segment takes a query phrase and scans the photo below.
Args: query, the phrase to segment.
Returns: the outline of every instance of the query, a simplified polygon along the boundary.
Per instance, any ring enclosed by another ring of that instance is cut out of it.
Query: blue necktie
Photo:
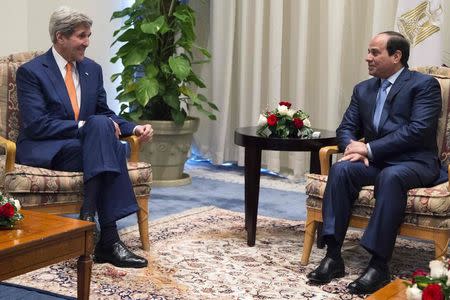
[[[378,132],[378,128],[380,120],[384,105],[385,102],[387,97],[387,89],[391,84],[392,83],[387,80],[383,80],[377,96],[376,103],[376,107],[373,120],[373,124]]]

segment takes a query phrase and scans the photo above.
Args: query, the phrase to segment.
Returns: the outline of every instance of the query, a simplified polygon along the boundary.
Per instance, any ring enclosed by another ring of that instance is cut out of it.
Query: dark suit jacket
[[[425,168],[439,171],[438,149],[436,139],[437,125],[442,103],[440,86],[436,78],[405,68],[392,86],[387,97],[380,120],[378,132],[373,125],[373,117],[375,109],[377,93],[380,86],[380,79],[372,78],[362,82],[355,86],[349,107],[345,113],[341,125],[337,128],[338,145],[341,150],[345,149],[350,139],[357,140],[363,137],[369,143],[373,156],[373,163],[377,165],[404,163],[410,161],[418,162]]]
[[[17,90],[21,121],[20,131],[17,143],[17,162],[26,165],[51,168],[51,161],[68,139],[75,139],[79,138],[78,122],[74,120],[74,115],[69,96],[63,78],[50,49],[44,54],[22,65],[17,72]],[[103,87],[103,79],[101,66],[90,59],[86,58],[77,64],[81,89],[81,103],[79,120],[85,120],[92,115],[105,115],[113,119],[120,127],[122,135],[131,135],[135,124],[126,121],[118,116],[107,107],[106,93]]]

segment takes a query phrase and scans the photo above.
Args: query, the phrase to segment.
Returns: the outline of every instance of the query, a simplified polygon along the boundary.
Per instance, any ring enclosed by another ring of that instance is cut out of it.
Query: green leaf
[[[146,77],[151,78],[153,78],[157,76],[159,72],[158,68],[152,63],[149,64],[145,66],[145,71]]]
[[[149,50],[145,48],[139,47],[134,47],[126,56],[122,57],[122,61],[124,66],[137,65],[138,65],[144,61],[147,56]]]
[[[111,58],[110,61],[112,63],[116,63],[117,61],[120,57],[119,56],[115,56]]]
[[[128,93],[136,90],[138,85],[136,85],[138,84],[132,81],[129,81],[126,85],[124,89],[125,92]]]
[[[130,51],[134,49],[135,46],[134,43],[127,43],[120,47],[116,54],[118,58],[119,57],[122,57],[129,53]]]
[[[134,93],[126,92],[120,92],[117,97],[115,98],[119,100],[119,102],[124,102],[131,103],[135,101],[136,100],[136,96],[135,98]]]
[[[192,45],[192,46],[199,50],[205,57],[210,58],[211,58],[211,55],[209,51],[205,48],[199,46],[195,44]]]
[[[164,22],[159,31],[160,34],[164,34],[170,31],[173,31],[173,29],[171,28],[167,22]]]
[[[168,76],[172,75],[170,67],[168,65],[164,63],[162,63],[160,67],[162,72],[165,74],[170,75]]]
[[[197,103],[200,105],[200,102],[199,102],[197,93],[193,92],[191,89],[184,85],[180,87],[180,92],[187,96],[194,104]]]
[[[151,34],[155,34],[160,31],[163,26],[165,22],[165,17],[163,16],[159,16],[155,21],[151,22],[144,22],[140,27],[140,28],[144,33]]]
[[[208,99],[204,95],[199,93],[198,96],[199,100],[203,102],[208,102]]]
[[[177,57],[173,57],[173,56],[169,58],[169,65],[171,69],[179,80],[185,80],[190,73],[191,71],[191,67],[189,61],[183,57],[179,56]]]
[[[131,13],[131,8],[129,7],[126,8],[120,11],[117,11],[113,12],[112,16],[111,17],[110,21],[117,18],[121,18],[125,16],[129,15],[130,11]]]
[[[180,109],[179,93],[178,95],[177,91],[171,90],[170,92],[163,96],[163,98],[164,102],[172,108],[178,110]]]
[[[113,37],[114,37],[120,32],[125,29],[130,27],[130,25],[123,25],[122,27],[118,29],[113,32]]]
[[[174,12],[173,16],[174,16],[183,23],[185,23],[190,22],[190,21],[192,18],[186,10],[181,10]]]
[[[158,81],[152,78],[151,78],[144,77],[139,80],[138,80],[137,84],[136,95],[138,103],[143,107],[145,107],[151,98],[157,95],[158,93]]]
[[[132,112],[128,113],[130,119],[135,122],[139,122],[141,115],[142,117],[143,111],[141,107],[136,107]]]
[[[123,114],[121,113],[124,112],[127,108],[128,110],[129,105],[125,103],[123,103],[122,105],[121,103],[120,110],[119,114]]]
[[[191,72],[187,78],[186,81],[195,83],[197,86],[201,88],[205,88],[206,86],[202,80],[193,72],[191,70]]]
[[[122,75],[122,73],[116,73],[112,75],[111,76],[111,82],[114,82],[118,77]]]
[[[192,82],[196,84],[199,88],[203,88],[202,89],[206,87],[205,83],[201,80],[201,78],[197,76],[194,72],[191,72],[191,75],[190,73],[187,79],[186,77],[186,81]]]
[[[124,42],[132,40],[138,40],[139,38],[139,32],[134,29],[135,28],[131,28],[127,30],[117,38],[117,41]]]
[[[206,110],[202,107],[203,106],[197,103],[194,103],[194,105],[198,111],[202,113],[207,115],[209,119],[214,120],[216,120],[216,116],[212,113]]]
[[[176,125],[182,125],[184,122],[187,116],[187,115],[184,109],[181,110],[171,109],[171,115]]]
[[[211,109],[212,108],[214,110],[219,111],[218,107],[213,103],[211,102],[207,102],[207,103]]]

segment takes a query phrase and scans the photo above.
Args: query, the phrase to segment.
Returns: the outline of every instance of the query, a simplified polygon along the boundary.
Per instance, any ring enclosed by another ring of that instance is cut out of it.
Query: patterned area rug
[[[304,230],[304,222],[284,220],[259,216],[256,243],[255,247],[247,247],[243,214],[212,207],[203,207],[151,222],[151,252],[145,253],[138,248],[140,244],[136,227],[128,228],[121,232],[121,237],[133,250],[149,259],[149,268],[136,270],[116,268],[108,264],[95,264],[93,268],[91,287],[91,299],[363,299],[347,294],[346,285],[357,277],[368,260],[368,255],[358,244],[360,232],[353,231],[348,234],[344,247],[343,256],[346,263],[347,276],[323,286],[307,285],[306,274],[313,269],[324,255],[324,251],[314,247],[309,266],[300,266],[300,260]],[[8,282],[37,288],[76,297],[76,260],[64,262],[8,280]],[[409,273],[417,267],[427,268],[428,261],[432,259],[433,254],[431,245],[421,242],[398,239],[391,267],[392,274],[396,276]]]

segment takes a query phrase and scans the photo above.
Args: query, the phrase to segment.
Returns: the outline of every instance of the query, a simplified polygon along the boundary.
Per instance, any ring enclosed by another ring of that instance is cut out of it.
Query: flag
[[[432,65],[439,66],[443,64],[442,32],[441,27],[443,23],[443,10],[441,0],[399,0],[396,14],[395,25],[396,30],[405,36],[409,40],[411,47],[410,56],[408,64],[411,66],[430,66]]]

